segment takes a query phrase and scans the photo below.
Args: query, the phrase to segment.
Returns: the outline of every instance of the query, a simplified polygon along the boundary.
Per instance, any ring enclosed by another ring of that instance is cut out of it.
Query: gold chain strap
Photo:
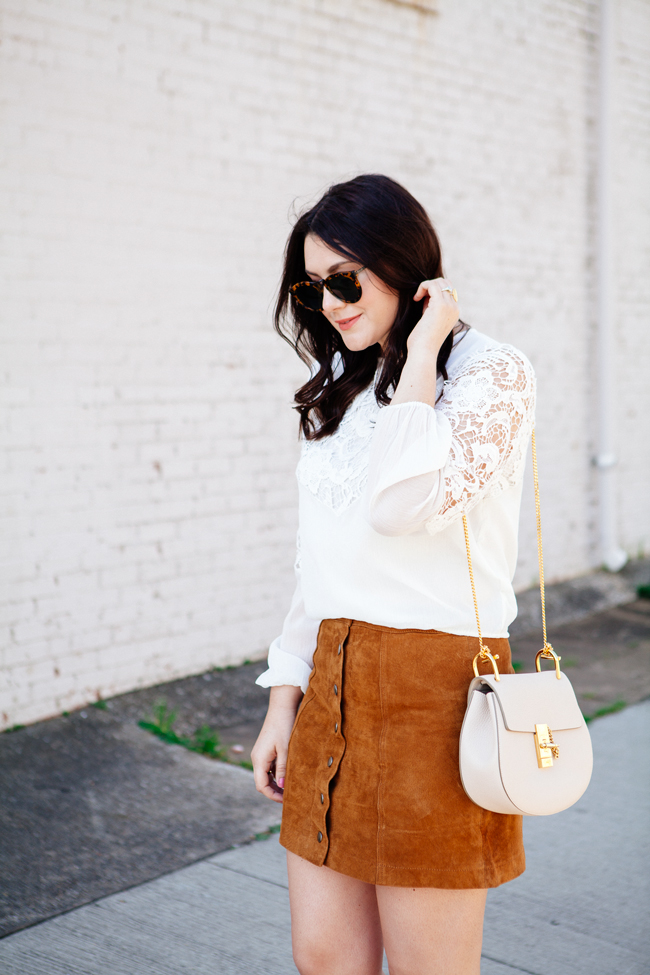
[[[541,515],[535,431],[533,427],[531,438],[533,479],[534,485],[540,589],[542,617],[543,639],[544,643],[543,648],[537,655],[536,662],[537,669],[539,669],[538,660],[540,656],[554,659],[556,663],[556,672],[559,678],[559,659],[547,639],[544,574],[541,525]],[[499,679],[496,665],[493,660],[498,659],[498,654],[493,655],[487,645],[483,643],[481,630],[471,554],[467,518],[464,513],[462,517],[470,580],[474,604],[480,650],[474,661],[474,671],[478,677],[477,660],[491,660],[497,680]]]
[[[541,522],[540,495],[539,489],[537,456],[535,433],[535,429],[533,428],[531,437],[532,465],[534,485],[536,520],[539,571],[541,606],[543,635],[543,644],[544,656],[550,656],[549,651],[553,650],[547,639],[547,634],[545,600],[545,590]]]
[[[486,659],[488,648],[483,644],[481,631],[477,597],[476,591],[471,557],[468,525],[466,516],[464,513],[462,517],[467,556],[471,587],[473,596],[474,606],[478,633],[481,659]]]

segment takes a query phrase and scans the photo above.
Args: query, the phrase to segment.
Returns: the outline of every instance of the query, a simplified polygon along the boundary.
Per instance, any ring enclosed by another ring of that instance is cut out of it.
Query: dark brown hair
[[[366,267],[399,295],[398,311],[388,337],[376,386],[376,400],[383,405],[390,403],[389,390],[397,386],[406,358],[408,337],[422,315],[422,302],[415,302],[412,297],[421,281],[443,276],[439,241],[426,211],[405,188],[385,175],[367,174],[330,187],[318,203],[299,217],[287,242],[283,272],[274,317],[275,329],[296,351],[303,361],[318,371],[294,395],[302,432],[307,439],[314,440],[330,435],[337,429],[350,403],[373,380],[382,351],[378,343],[362,351],[349,351],[339,334],[322,314],[309,311],[290,298],[290,285],[305,278],[304,241],[307,234],[313,234],[341,255]],[[438,373],[447,378],[446,365],[453,343],[452,332],[441,347],[437,362]],[[342,369],[338,378],[334,378],[335,354],[340,353]]]

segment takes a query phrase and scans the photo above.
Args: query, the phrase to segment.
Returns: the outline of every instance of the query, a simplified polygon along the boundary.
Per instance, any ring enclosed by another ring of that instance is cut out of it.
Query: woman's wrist
[[[291,685],[279,685],[271,687],[270,692],[269,711],[296,711],[303,696],[302,687]]]
[[[396,390],[391,402],[395,405],[408,402],[423,402],[435,407],[436,395],[437,361],[439,350],[430,347],[416,346],[408,351],[407,358]]]

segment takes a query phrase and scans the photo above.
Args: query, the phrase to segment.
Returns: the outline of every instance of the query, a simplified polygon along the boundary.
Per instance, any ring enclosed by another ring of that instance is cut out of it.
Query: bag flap
[[[486,674],[474,679],[470,685],[470,697],[474,690],[482,690],[481,684],[493,691],[500,706],[506,728],[511,731],[535,733],[535,724],[547,724],[552,731],[567,730],[582,727],[584,720],[571,684],[564,672],[558,681],[554,670],[524,674],[503,674],[498,682],[494,675]]]

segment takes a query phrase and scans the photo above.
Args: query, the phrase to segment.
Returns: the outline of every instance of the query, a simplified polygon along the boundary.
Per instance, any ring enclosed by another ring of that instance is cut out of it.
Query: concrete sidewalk
[[[254,740],[267,708],[268,692],[253,683],[265,665],[261,662],[226,671],[209,673],[158,688],[139,691],[105,702],[105,709],[88,708],[0,736],[0,936],[169,873],[255,837],[280,821],[280,807],[269,803],[256,792],[251,775],[243,769],[167,743],[138,726],[137,721],[148,716],[157,697],[164,697],[179,713],[178,730],[186,735],[203,722],[229,725],[222,738],[225,745],[235,729],[239,741],[244,721],[253,726],[248,740]],[[232,761],[247,756],[229,752]]]
[[[554,817],[525,820],[528,868],[523,877],[489,894],[481,975],[646,975],[650,970],[648,867],[650,787],[649,774],[650,700],[591,724],[595,755],[594,777],[587,793],[575,807]],[[287,975],[296,971],[291,959],[289,914],[284,855],[275,838],[227,851],[124,892],[118,893],[4,938],[0,943],[0,971],[5,975],[180,975]]]
[[[164,742],[138,726],[139,719],[151,720],[158,701],[178,715],[173,730],[189,739],[202,724],[219,732],[225,756],[232,764],[248,758],[266,711],[268,692],[253,683],[266,664],[261,661],[230,669],[216,670],[136,691],[28,727],[0,734],[0,937],[180,869],[244,843],[279,821],[279,807],[262,799],[243,770]],[[549,629],[549,637],[560,653],[584,714],[594,715],[650,698],[650,599],[638,599]],[[603,585],[589,578],[572,582],[569,596],[560,586],[554,588],[554,600],[577,613],[603,597]],[[513,660],[520,670],[532,669],[541,638],[536,631],[512,638]],[[607,599],[619,599],[620,579],[614,592],[605,591]]]

